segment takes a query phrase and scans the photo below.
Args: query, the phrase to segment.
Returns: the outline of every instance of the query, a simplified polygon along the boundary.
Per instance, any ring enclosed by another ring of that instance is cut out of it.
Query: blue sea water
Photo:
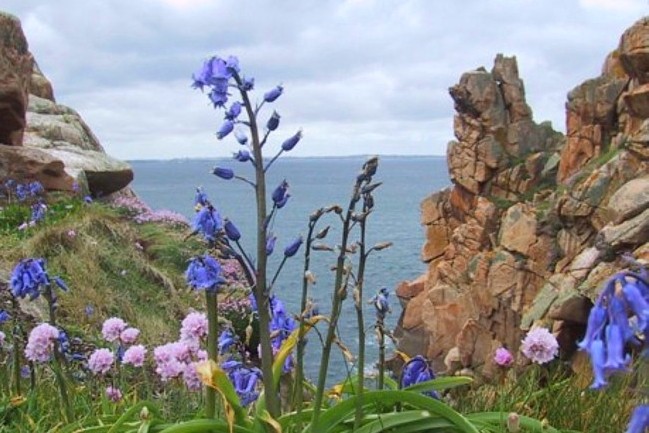
[[[366,271],[364,299],[368,301],[383,286],[391,291],[390,301],[392,311],[387,320],[389,327],[393,329],[402,310],[393,292],[399,282],[416,278],[426,269],[420,258],[421,248],[424,242],[424,231],[420,223],[420,203],[428,194],[450,185],[445,158],[432,156],[416,157],[382,156],[374,180],[384,183],[374,192],[375,206],[368,223],[368,245],[384,241],[391,241],[394,245],[386,250],[372,253]],[[173,210],[192,218],[194,189],[201,185],[222,214],[232,220],[243,234],[242,241],[250,253],[254,251],[254,226],[256,219],[253,189],[249,184],[234,180],[226,181],[209,174],[214,164],[235,169],[237,174],[252,179],[252,167],[231,160],[207,159],[185,159],[160,161],[131,161],[135,176],[132,187],[152,208]],[[275,219],[273,231],[278,238],[275,254],[271,255],[269,269],[273,274],[283,254],[284,247],[299,235],[306,235],[309,215],[316,209],[336,203],[346,208],[355,178],[366,158],[359,157],[287,158],[277,160],[269,171],[267,185],[269,193],[285,178],[289,183],[291,198]],[[336,263],[334,253],[314,252],[311,260],[317,281],[310,294],[317,303],[321,312],[326,314],[330,308],[334,272],[329,269]],[[275,286],[275,292],[285,303],[290,312],[297,313],[299,309],[303,265],[300,253],[287,262]],[[356,315],[350,295],[346,302],[339,326],[339,333],[344,343],[353,353],[357,352]],[[378,357],[373,325],[375,320],[373,306],[367,305],[366,313],[367,353],[369,371]],[[313,334],[307,347],[306,373],[309,378],[316,380],[320,360],[319,339]],[[331,357],[329,381],[341,379],[351,367],[337,350]],[[322,219],[321,228],[330,223],[331,228],[326,242],[333,246],[340,242],[340,223],[333,216]]]

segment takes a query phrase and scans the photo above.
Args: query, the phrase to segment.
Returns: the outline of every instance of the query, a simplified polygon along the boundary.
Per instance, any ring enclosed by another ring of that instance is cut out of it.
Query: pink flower
[[[125,344],[131,344],[135,343],[135,342],[138,337],[140,333],[139,329],[130,327],[132,328],[128,328],[121,332],[120,337],[121,342]]]
[[[196,368],[197,362],[191,362],[193,363],[186,364],[183,371],[183,379],[185,384],[190,391],[199,391],[202,387],[202,383],[198,375]]]
[[[494,362],[498,365],[502,367],[506,367],[510,366],[513,362],[513,357],[511,353],[505,347],[501,347],[496,350],[494,357]]]
[[[117,388],[110,386],[108,386],[105,391],[105,394],[108,399],[114,403],[115,403],[119,402],[122,398],[122,392]]]
[[[3,346],[4,346],[5,342],[6,336],[4,332],[0,331],[0,347]]]
[[[171,379],[179,377],[183,372],[187,363],[192,362],[192,351],[190,345],[182,341],[177,341],[154,348],[154,359],[156,363],[156,373],[158,373],[163,381],[167,381]]]
[[[144,363],[147,350],[143,345],[133,345],[127,349],[124,353],[122,360],[122,364],[130,364],[136,367],[141,367]]]
[[[102,335],[105,340],[109,342],[113,342],[119,339],[121,334],[127,327],[127,323],[120,318],[115,317],[111,317],[104,322],[102,328]]]
[[[76,236],[76,231],[72,229],[70,229],[69,231],[68,229],[67,236],[70,238],[75,238]]]
[[[207,319],[205,313],[191,312],[185,318],[182,322],[180,332],[181,340],[189,340],[198,341],[207,335]]]
[[[110,369],[114,361],[114,356],[113,352],[108,349],[102,348],[94,351],[90,356],[88,360],[88,366],[91,371],[95,374],[106,374]]]
[[[536,363],[541,364],[547,363],[557,356],[559,347],[557,340],[546,328],[537,327],[530,330],[526,336],[522,341],[521,350],[524,356]]]
[[[30,333],[25,350],[25,356],[30,360],[36,362],[48,362],[53,351],[55,342],[59,336],[59,332],[57,328],[47,323],[42,323],[34,328]]]

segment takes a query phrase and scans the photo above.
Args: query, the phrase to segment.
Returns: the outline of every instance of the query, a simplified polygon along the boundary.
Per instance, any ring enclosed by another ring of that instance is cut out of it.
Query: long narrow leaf
[[[198,419],[180,423],[166,428],[158,433],[161,433],[220,433],[228,433],[231,431],[229,425],[224,421],[217,419]],[[252,430],[236,425],[231,429],[235,433],[254,433]]]
[[[480,412],[466,415],[467,419],[484,422],[489,424],[502,426],[507,419],[508,414],[501,412]],[[535,433],[560,433],[560,431],[552,427],[545,425],[539,420],[521,415],[519,415],[519,424],[525,429]]]
[[[443,390],[468,384],[472,382],[473,378],[462,376],[456,376],[452,377],[441,377],[427,381],[415,384],[403,389],[403,390],[408,391],[424,392],[436,390]]]

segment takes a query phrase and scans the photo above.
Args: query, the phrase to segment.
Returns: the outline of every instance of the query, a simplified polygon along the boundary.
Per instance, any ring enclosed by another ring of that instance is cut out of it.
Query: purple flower
[[[103,375],[107,373],[110,369],[115,360],[113,352],[108,349],[101,348],[95,350],[90,356],[88,360],[88,366],[91,371],[95,374],[99,375]]]
[[[128,326],[126,322],[120,318],[115,317],[111,317],[103,323],[101,332],[104,339],[109,342],[114,342],[119,340],[121,334]]]
[[[269,91],[264,94],[264,101],[270,103],[275,101],[283,92],[283,88],[281,85],[277,85],[276,87]]]
[[[218,139],[222,139],[231,133],[234,128],[234,123],[233,121],[228,119],[224,121],[224,122],[219,129],[216,134]]]
[[[275,111],[274,110],[271,116],[267,122],[267,130],[272,131],[276,130],[279,125],[280,121],[280,115]]]
[[[0,310],[0,325],[1,325],[8,321],[11,317],[9,313],[5,310]]]
[[[194,206],[200,205],[200,206],[204,207],[208,205],[208,199],[207,194],[203,191],[202,187],[197,187],[195,196],[194,201]]]
[[[140,330],[136,328],[128,328],[121,332],[120,337],[120,341],[125,344],[129,345],[135,343],[140,333]]]
[[[122,392],[117,388],[110,386],[108,386],[105,390],[105,394],[107,399],[114,403],[121,401],[122,397]]]
[[[385,316],[390,310],[389,303],[388,299],[389,293],[388,289],[384,287],[380,289],[379,293],[378,293],[372,298],[372,302],[375,307],[377,318],[381,319],[385,318]]]
[[[233,154],[233,158],[238,161],[243,162],[251,161],[252,159],[250,154],[249,151],[245,150],[239,150],[238,152]]]
[[[199,341],[207,336],[207,330],[208,324],[206,315],[203,313],[195,312],[191,312],[182,320],[180,334],[182,340]]]
[[[192,225],[194,231],[201,234],[209,243],[215,240],[219,231],[223,228],[223,223],[219,212],[212,206],[210,205],[201,208],[195,215]]]
[[[292,243],[287,246],[284,251],[284,255],[287,257],[291,257],[295,255],[298,251],[303,242],[303,240],[302,236],[297,237]]]
[[[230,220],[226,218],[224,226],[224,230],[228,239],[229,239],[236,242],[237,241],[241,238],[241,234],[238,229],[231,220]]]
[[[25,357],[31,361],[43,363],[48,362],[53,351],[55,343],[59,337],[59,330],[55,327],[47,323],[43,323],[33,328],[30,333],[25,350]]]
[[[221,273],[221,267],[218,261],[209,255],[205,255],[192,258],[186,272],[186,279],[189,286],[195,289],[216,290],[218,286],[226,282]]]
[[[230,329],[225,329],[220,335],[218,339],[218,349],[221,354],[225,353],[228,349],[236,343],[236,337]]]
[[[267,237],[266,244],[266,254],[269,256],[273,253],[277,237],[273,235],[271,235]]]
[[[227,373],[243,406],[247,406],[256,401],[259,396],[259,392],[257,390],[257,384],[262,375],[260,370],[254,367],[250,368],[244,366],[239,362],[231,360],[222,363],[221,366]]]
[[[400,382],[400,388],[405,388],[423,382],[429,381],[435,378],[435,375],[427,360],[422,355],[417,355],[409,360],[403,367]],[[435,398],[439,398],[438,392],[433,391],[425,394]]]
[[[287,181],[283,180],[275,189],[273,192],[271,197],[275,205],[284,201],[286,197],[288,190],[289,185]]]
[[[32,181],[34,182],[29,183],[27,187],[30,195],[33,197],[38,195],[44,192],[44,188],[42,184],[41,183],[37,181]]]
[[[41,294],[39,290],[42,285],[46,286],[50,284],[50,280],[46,270],[46,263],[44,259],[40,258],[28,258],[20,261],[13,270],[10,279],[10,285],[13,296],[21,298],[28,296],[33,300]]]
[[[226,168],[218,167],[214,167],[212,171],[212,174],[223,179],[228,180],[232,179],[234,177],[234,173],[233,170]]]
[[[130,364],[136,367],[143,367],[147,350],[143,345],[134,345],[125,350],[122,359],[122,363],[126,365]]]
[[[605,366],[604,368],[606,358],[604,342],[600,339],[596,339],[591,344],[589,354],[591,358],[594,380],[590,387],[593,389],[598,389],[607,385],[608,383],[606,379]]]
[[[240,130],[238,129],[234,131],[235,137],[239,143],[239,144],[244,145],[247,143],[248,139],[248,137]]]
[[[284,141],[281,146],[283,150],[287,152],[292,150],[300,140],[302,137],[302,132],[300,129],[298,132]]]
[[[629,424],[625,433],[644,433],[649,426],[649,405],[644,404],[638,406],[633,410]]]
[[[45,219],[46,214],[47,210],[47,207],[43,202],[39,201],[39,202],[32,205],[31,220],[30,222],[36,223],[41,221]]]
[[[254,77],[248,78],[244,76],[242,80],[241,90],[245,91],[251,91],[254,87]]]
[[[542,364],[549,362],[557,356],[559,347],[557,340],[546,328],[537,327],[530,330],[526,336],[522,341],[521,348],[522,354],[535,363]]]
[[[200,391],[202,387],[202,383],[200,378],[196,370],[197,362],[192,362],[185,365],[182,372],[183,380],[188,390],[193,391]]]
[[[240,115],[242,108],[242,104],[239,102],[234,102],[226,112],[225,114],[225,118],[232,121],[236,120],[239,115]]]
[[[496,351],[493,359],[496,364],[501,367],[508,367],[512,365],[514,360],[512,355],[510,351],[503,347],[499,347]]]

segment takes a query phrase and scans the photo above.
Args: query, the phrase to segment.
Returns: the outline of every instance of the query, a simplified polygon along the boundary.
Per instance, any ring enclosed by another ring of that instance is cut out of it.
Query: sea
[[[364,291],[367,364],[365,368],[368,375],[375,371],[378,349],[374,328],[376,319],[373,306],[367,303],[383,287],[389,288],[391,311],[385,320],[390,329],[394,329],[402,309],[393,291],[401,281],[414,279],[425,271],[425,265],[421,260],[421,250],[426,236],[420,222],[420,203],[427,196],[450,185],[445,156],[381,156],[374,181],[383,183],[374,193],[374,212],[368,217],[367,231],[368,247],[384,241],[392,242],[392,248],[371,252],[366,267]],[[192,218],[195,188],[201,186],[222,215],[232,220],[243,234],[241,243],[253,257],[256,212],[253,188],[245,181],[220,179],[210,173],[214,166],[233,168],[237,176],[254,180],[252,166],[229,159],[176,159],[162,160],[130,161],[135,177],[132,186],[139,196],[154,209],[170,209]],[[284,247],[298,236],[307,234],[309,215],[319,208],[337,204],[347,208],[355,179],[367,157],[362,156],[348,157],[323,157],[285,158],[276,160],[266,174],[268,194],[285,179],[289,184],[290,199],[274,218],[272,231],[278,238],[274,254],[269,259],[269,275],[273,275],[283,256]],[[324,315],[330,310],[334,274],[331,269],[337,258],[332,252],[313,252],[311,256],[311,271],[317,276],[309,294]],[[299,313],[303,268],[302,251],[285,264],[274,286],[274,292],[285,304],[289,312]],[[356,354],[358,341],[355,309],[351,294],[345,303],[339,326],[339,334],[343,344]],[[316,381],[320,364],[321,342],[317,335],[311,332],[305,362],[306,376]],[[332,383],[345,377],[355,366],[344,358],[339,350],[333,350],[327,382]],[[332,215],[321,219],[320,228],[330,225],[329,236],[323,241],[333,247],[340,243],[341,232],[339,219]],[[395,348],[387,342],[388,354]]]

